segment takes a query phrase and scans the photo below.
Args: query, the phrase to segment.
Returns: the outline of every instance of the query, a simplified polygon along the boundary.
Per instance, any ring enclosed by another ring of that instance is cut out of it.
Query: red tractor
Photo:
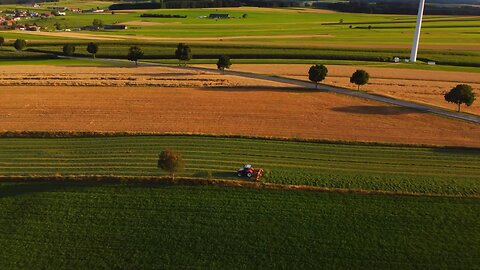
[[[263,169],[260,169],[262,168],[256,170],[249,164],[245,164],[243,167],[237,170],[237,176],[240,177],[246,177],[250,178],[255,177],[255,180],[258,182],[263,173]]]

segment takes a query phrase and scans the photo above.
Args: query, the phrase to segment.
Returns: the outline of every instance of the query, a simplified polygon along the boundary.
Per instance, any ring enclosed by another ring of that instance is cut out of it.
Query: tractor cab
[[[251,178],[254,174],[255,171],[254,170],[251,164],[244,164],[243,167],[237,170],[237,175],[238,177],[242,177],[247,176],[245,177]]]

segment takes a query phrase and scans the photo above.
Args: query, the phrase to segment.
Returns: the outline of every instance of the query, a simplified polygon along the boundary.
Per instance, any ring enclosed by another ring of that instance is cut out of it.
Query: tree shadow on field
[[[87,188],[95,186],[99,186],[99,183],[77,182],[63,181],[65,182],[55,181],[5,181],[0,184],[0,199],[2,198],[18,196],[31,193],[52,192],[61,192],[76,191]]]
[[[476,157],[480,162],[480,148],[468,147],[436,147],[438,148],[434,148],[431,150],[435,153],[453,155],[458,155],[469,156]]]
[[[291,86],[293,87],[286,87],[264,86],[214,86],[212,87],[205,87],[200,89],[207,91],[213,91],[236,92],[259,92],[263,91],[268,92],[277,92],[298,93],[308,93],[329,92],[324,90],[318,89],[312,89],[301,87]]]
[[[226,179],[234,179],[238,178],[238,177],[235,172],[213,172],[212,174],[213,178]]]
[[[142,73],[134,74],[140,76],[157,77],[168,77],[168,76],[172,77],[187,76],[191,76],[192,74],[193,73],[181,72],[173,72],[169,73],[159,73],[155,74],[151,73]]]
[[[374,106],[362,105],[360,106],[352,106],[338,107],[331,109],[333,111],[347,113],[361,114],[372,115],[399,115],[416,113],[420,113],[422,112],[406,108],[399,107],[385,106]]]

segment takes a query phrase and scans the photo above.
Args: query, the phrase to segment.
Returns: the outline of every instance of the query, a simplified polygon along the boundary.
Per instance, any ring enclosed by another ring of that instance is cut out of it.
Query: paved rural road
[[[356,97],[390,104],[411,109],[453,118],[475,123],[480,124],[480,116],[465,114],[436,107],[414,103],[414,102],[405,101],[383,96],[375,95],[363,92],[353,91],[348,89],[321,84],[318,85],[318,90],[326,91],[344,95]],[[310,82],[289,78],[258,74],[236,71],[225,71],[225,74],[243,77],[284,83],[311,89],[315,89],[315,84]],[[222,74],[222,72],[216,69],[210,68],[189,66],[187,67],[183,67],[172,65],[144,62],[139,63],[140,66],[159,66],[187,70],[194,70],[203,71]],[[74,57],[67,57],[59,56],[62,58],[69,58],[83,60],[110,62],[119,63],[126,63],[126,60],[112,59],[98,59]]]

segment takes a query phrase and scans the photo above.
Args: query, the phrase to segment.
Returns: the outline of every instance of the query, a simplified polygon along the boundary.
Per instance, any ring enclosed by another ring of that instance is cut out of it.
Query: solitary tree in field
[[[75,46],[72,44],[67,44],[63,46],[63,51],[64,55],[70,56],[74,54],[75,50]]]
[[[19,51],[24,50],[27,46],[27,44],[25,40],[21,39],[17,39],[14,43],[13,45],[16,50]]]
[[[102,20],[98,19],[94,19],[92,22],[92,26],[99,28],[103,28],[104,26],[104,24]]]
[[[318,83],[324,80],[328,73],[328,69],[323,65],[322,64],[318,65],[318,64],[310,67],[309,72],[309,80],[315,83],[316,89],[318,88]]]
[[[460,112],[461,104],[464,104],[468,106],[471,106],[476,99],[475,94],[471,86],[466,84],[459,84],[444,95],[444,97],[447,102],[454,103],[458,105],[458,112]]]
[[[360,86],[363,85],[367,84],[369,80],[369,75],[366,71],[362,70],[356,70],[352,75],[350,79],[350,82],[355,84],[358,86],[358,90],[360,90]]]
[[[87,44],[87,51],[94,56],[92,57],[95,58],[96,56],[97,51],[98,53],[99,48],[98,44],[91,42]]]
[[[0,36],[0,46],[3,46],[5,42],[5,40],[3,36]]]
[[[183,65],[186,66],[186,62],[192,59],[192,55],[191,50],[189,46],[183,43],[179,43],[175,52],[175,53],[176,58],[180,61],[183,61]]]
[[[131,46],[133,47],[130,47],[128,52],[127,59],[131,61],[134,61],[137,66],[138,66],[138,60],[144,56],[144,52],[142,51],[140,47],[136,46]]]
[[[232,64],[231,63],[230,57],[226,56],[227,55],[224,55],[220,56],[217,62],[217,69],[221,70],[223,73],[225,69],[229,69]]]
[[[167,172],[172,176],[173,181],[176,173],[181,171],[184,167],[184,163],[182,159],[181,155],[174,150],[170,149],[166,149],[160,153],[158,163],[158,168]]]

